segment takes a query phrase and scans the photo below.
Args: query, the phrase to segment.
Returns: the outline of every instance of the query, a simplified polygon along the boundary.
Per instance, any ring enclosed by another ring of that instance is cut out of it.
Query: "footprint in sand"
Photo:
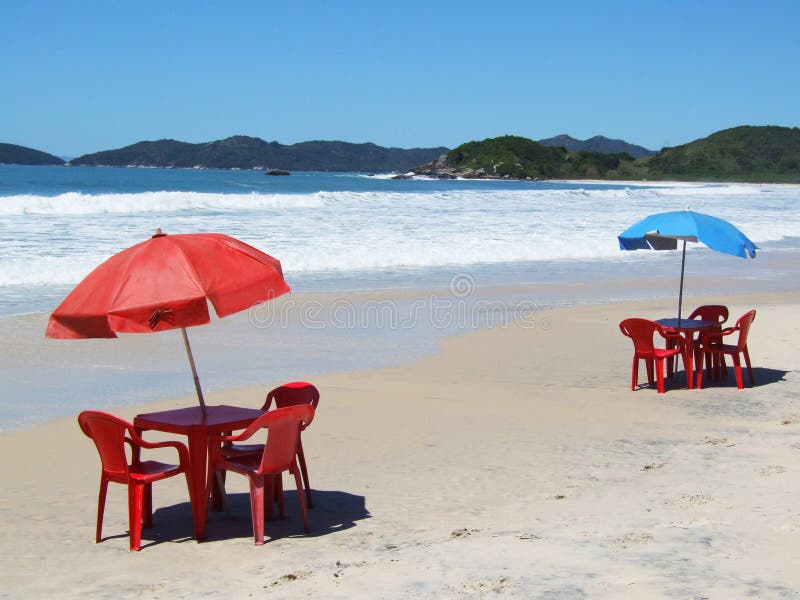
[[[449,586],[450,591],[455,593],[457,597],[485,597],[489,596],[512,597],[516,595],[515,593],[519,587],[519,583],[509,577],[501,577],[499,578],[492,578],[476,579],[463,584],[456,590]]]
[[[629,533],[620,537],[614,538],[610,541],[612,548],[618,549],[624,549],[630,547],[628,546],[643,544],[647,543],[653,540],[652,534],[646,533]]]
[[[671,500],[667,500],[663,503],[684,507],[703,505],[713,501],[713,497],[703,494],[695,494],[693,495],[685,495],[680,498]]]
[[[271,582],[271,586],[276,586],[292,582],[305,577],[310,573],[301,572],[299,573],[291,573],[284,575],[277,579]]]
[[[786,472],[786,468],[782,466],[774,465],[776,466],[770,466],[764,467],[759,470],[759,474],[765,477],[780,474]]]
[[[648,464],[643,466],[641,470],[644,471],[654,471],[652,470],[660,469],[664,467],[666,463],[655,463],[651,464]]]
[[[480,530],[474,529],[460,528],[462,529],[457,529],[451,532],[451,538],[461,538],[466,537]]]
[[[727,439],[725,438],[706,438],[705,444],[708,445],[722,445],[727,443]]]

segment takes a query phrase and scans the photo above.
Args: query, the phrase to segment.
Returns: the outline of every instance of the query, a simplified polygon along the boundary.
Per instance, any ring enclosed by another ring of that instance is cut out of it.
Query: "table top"
[[[666,328],[684,331],[693,331],[701,329],[720,327],[720,324],[716,321],[711,321],[683,318],[679,319],[675,318],[665,318],[661,319],[657,319],[655,322]]]
[[[201,427],[210,432],[228,431],[245,427],[256,418],[263,414],[264,410],[226,405],[206,405],[207,415],[203,415],[199,405],[185,408],[141,414],[136,416],[134,420],[134,426],[144,429],[151,429],[176,433],[186,433],[192,428]]]

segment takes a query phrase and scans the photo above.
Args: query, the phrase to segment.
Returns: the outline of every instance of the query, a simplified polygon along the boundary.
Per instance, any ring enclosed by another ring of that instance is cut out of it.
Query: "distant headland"
[[[172,140],[144,141],[119,149],[88,154],[71,160],[69,165],[97,166],[226,169],[246,169],[270,171],[339,171],[388,172],[407,170],[416,165],[429,161],[447,151],[446,147],[405,149],[384,147],[369,143],[358,144],[338,141],[312,141],[286,145],[275,142],[267,142],[259,138],[238,135],[221,140],[196,144]]]
[[[61,165],[66,164],[64,160],[56,156],[37,150],[17,145],[5,143],[0,143],[0,164],[37,165]]]
[[[597,136],[583,141],[564,135],[537,141],[513,135],[468,142],[450,150],[445,147],[403,149],[336,141],[311,141],[288,145],[241,135],[206,143],[190,143],[174,140],[142,141],[123,148],[92,153],[65,162],[59,157],[26,147],[0,143],[0,164],[229,169],[262,170],[271,174],[283,174],[290,171],[326,171],[380,173],[402,173],[397,179],[407,179],[416,175],[443,178],[519,179],[524,180],[569,179],[713,181],[800,183],[800,129],[774,126],[741,126],[724,130],[686,144],[655,151],[620,140]]]

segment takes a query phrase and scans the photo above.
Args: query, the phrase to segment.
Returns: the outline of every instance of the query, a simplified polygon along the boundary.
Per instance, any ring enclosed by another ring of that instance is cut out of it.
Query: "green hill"
[[[247,169],[277,169],[311,171],[351,171],[374,172],[406,171],[416,165],[430,160],[444,152],[446,148],[420,148],[410,149],[386,148],[369,143],[359,144],[335,141],[313,141],[287,145],[246,136],[235,136],[222,140],[196,144],[172,140],[144,141],[119,149],[100,152],[79,157],[70,161],[70,165],[168,167],[182,168]]]
[[[454,176],[481,178],[538,179],[581,179],[600,178],[617,179],[631,176],[634,169],[634,158],[625,153],[611,154],[585,151],[571,152],[562,147],[550,147],[526,138],[515,136],[504,136],[460,145],[435,161],[414,169],[416,173],[443,177]]]
[[[37,150],[17,145],[5,143],[0,143],[0,164],[35,165],[64,165],[65,161],[53,155]]]
[[[627,153],[610,154],[585,151],[570,151],[563,147],[548,147],[529,139],[515,136],[505,136],[462,144],[432,162],[413,169],[416,174],[444,177],[531,179],[679,180],[694,181],[786,182],[800,183],[800,128],[743,126],[718,132],[706,138],[673,148],[664,148],[656,155],[635,160]]]
[[[717,132],[705,138],[680,146],[662,149],[657,155],[643,161],[652,179],[661,179],[758,182],[800,182],[800,129],[772,126],[742,126]]]

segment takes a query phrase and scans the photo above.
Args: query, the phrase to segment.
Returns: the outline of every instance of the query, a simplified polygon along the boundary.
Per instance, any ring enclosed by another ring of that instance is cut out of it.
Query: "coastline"
[[[143,552],[129,554],[124,492],[118,485],[110,489],[102,544],[93,543],[98,470],[96,453],[71,416],[0,436],[0,450],[16,459],[3,464],[4,489],[0,494],[5,534],[1,543],[4,596],[83,597],[102,593],[123,597],[185,597],[202,592],[241,596],[267,591],[274,596],[468,598],[549,594],[611,598],[633,593],[638,597],[784,595],[798,589],[796,534],[800,531],[794,492],[800,483],[798,426],[800,291],[782,293],[712,297],[730,306],[732,319],[753,306],[759,311],[750,339],[757,386],[739,391],[729,382],[701,390],[684,390],[680,376],[660,395],[651,389],[629,390],[631,342],[620,334],[616,324],[625,316],[660,316],[674,311],[673,298],[539,310],[525,326],[498,327],[447,337],[431,355],[380,369],[334,372],[312,377],[322,394],[318,417],[303,439],[317,505],[310,513],[312,534],[301,535],[293,489],[287,489],[287,520],[267,524],[268,543],[258,549],[252,545],[246,484],[233,476],[229,484],[235,520],[210,513],[208,543],[194,544],[185,486],[178,478],[155,484],[155,529],[145,531]],[[261,385],[209,393],[207,402],[258,406],[274,380]],[[189,395],[113,411],[129,419],[139,412],[185,406],[197,401]],[[42,564],[48,564],[48,577],[38,577]]]

